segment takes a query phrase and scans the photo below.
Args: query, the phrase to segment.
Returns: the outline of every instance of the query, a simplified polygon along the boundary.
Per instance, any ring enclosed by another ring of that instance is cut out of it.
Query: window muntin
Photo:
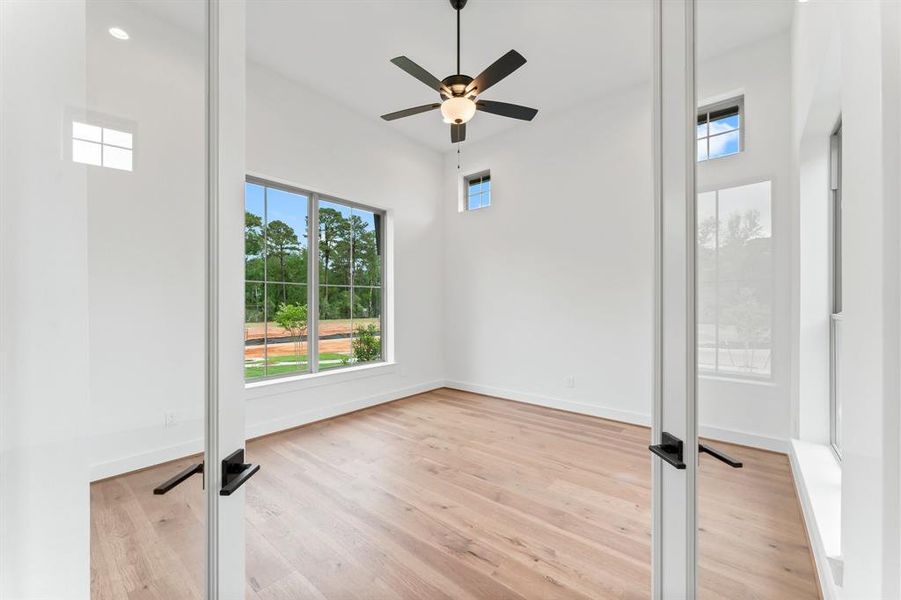
[[[698,195],[697,236],[697,277],[698,365],[702,373],[733,377],[768,378],[772,377],[772,287],[773,281],[771,203],[771,181],[706,192]]]
[[[465,199],[465,205],[467,210],[474,210],[490,206],[491,198],[491,181],[489,171],[466,177],[464,181]]]
[[[702,108],[698,113],[696,129],[697,147],[697,162],[729,156],[743,151],[743,99],[740,98]]]
[[[72,120],[72,160],[79,163],[106,167],[120,170],[133,171],[133,134],[128,132]]]
[[[383,360],[382,326],[383,268],[383,215],[380,211],[255,179],[247,180],[245,193],[245,380],[252,380],[328,370]],[[309,252],[309,239],[316,239],[317,251]]]

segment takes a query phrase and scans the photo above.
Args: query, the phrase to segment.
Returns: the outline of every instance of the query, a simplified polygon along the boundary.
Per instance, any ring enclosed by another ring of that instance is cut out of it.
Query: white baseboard
[[[446,381],[446,387],[552,408],[643,426],[650,426],[651,422],[650,414],[610,408],[577,401],[562,399],[461,381]],[[701,425],[698,430],[701,436],[710,439],[783,453],[788,453],[789,441],[750,433],[709,426]]]
[[[441,379],[341,403],[313,408],[308,410],[248,426],[245,434],[248,439],[303,425],[391,401],[443,387],[445,382]],[[97,481],[200,453],[203,449],[203,440],[199,438],[174,445],[122,458],[91,465],[91,481]]]
[[[458,381],[446,381],[444,387],[515,401],[582,414],[633,424],[645,426],[650,426],[650,415],[629,411],[624,411],[577,401],[556,398],[478,384]]]
[[[341,403],[311,408],[300,412],[250,425],[246,429],[247,439],[253,438],[300,426],[443,387],[447,387],[521,402],[643,426],[650,426],[650,414],[610,408],[578,401],[556,398],[478,384],[458,381],[435,380]],[[201,438],[123,458],[91,465],[91,480],[95,481],[155,465],[201,452],[203,447]],[[754,434],[701,425],[700,434],[707,438],[780,452],[788,452],[789,444],[785,441]]]
[[[90,470],[90,476],[92,482],[139,470],[145,468],[197,454],[203,452],[203,440],[199,438],[177,444],[122,458],[93,464]]]
[[[833,558],[827,553],[824,542],[817,523],[812,501],[804,475],[804,471],[801,467],[795,444],[789,443],[789,460],[793,478],[800,503],[805,526],[813,555],[821,592],[824,600],[837,600],[840,596],[839,591],[833,576]]]
[[[788,440],[776,438],[734,430],[700,424],[699,427],[699,436],[707,439],[725,442],[767,450],[784,454],[788,454],[790,448],[790,444]]]
[[[380,404],[444,387],[445,383],[442,379],[419,384],[337,404],[312,408],[307,410],[248,426],[245,435],[250,439],[296,427],[359,410]]]

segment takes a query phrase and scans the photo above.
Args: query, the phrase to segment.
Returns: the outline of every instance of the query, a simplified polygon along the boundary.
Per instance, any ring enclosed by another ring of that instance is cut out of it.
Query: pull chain
[[[459,141],[457,144],[457,166],[458,172],[461,168],[461,156],[460,147],[461,145]]]

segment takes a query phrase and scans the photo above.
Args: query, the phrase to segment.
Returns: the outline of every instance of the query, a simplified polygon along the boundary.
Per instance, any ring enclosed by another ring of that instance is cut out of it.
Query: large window
[[[771,183],[768,181],[701,193],[698,197],[697,215],[698,365],[702,372],[732,377],[767,378],[771,376],[772,360],[772,282]]]
[[[697,145],[697,161],[703,161],[733,155],[743,150],[744,113],[743,98],[737,98],[731,100],[704,107],[699,110],[696,129]]]
[[[245,189],[245,379],[250,380],[315,372],[383,360],[382,312],[383,286],[383,212],[313,193],[249,177]]]

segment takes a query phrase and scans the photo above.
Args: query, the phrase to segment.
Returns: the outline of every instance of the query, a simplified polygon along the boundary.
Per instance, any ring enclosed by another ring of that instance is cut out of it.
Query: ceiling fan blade
[[[451,139],[452,143],[456,143],[464,141],[466,136],[466,124],[465,123],[461,124],[451,124]]]
[[[480,94],[512,73],[517,69],[527,62],[525,58],[515,50],[511,50],[488,67],[471,82],[467,86],[465,92],[467,94],[473,93]]]
[[[390,121],[405,117],[430,111],[440,107],[440,103],[434,103],[432,104],[424,105],[410,108],[382,115],[381,118],[387,121]]]
[[[477,110],[516,119],[531,121],[537,114],[538,110],[533,108],[502,102],[483,100],[478,100],[476,103]]]
[[[402,56],[391,59],[391,62],[412,76],[433,89],[448,96],[451,95],[450,91],[440,80],[420,66],[405,56]]]

